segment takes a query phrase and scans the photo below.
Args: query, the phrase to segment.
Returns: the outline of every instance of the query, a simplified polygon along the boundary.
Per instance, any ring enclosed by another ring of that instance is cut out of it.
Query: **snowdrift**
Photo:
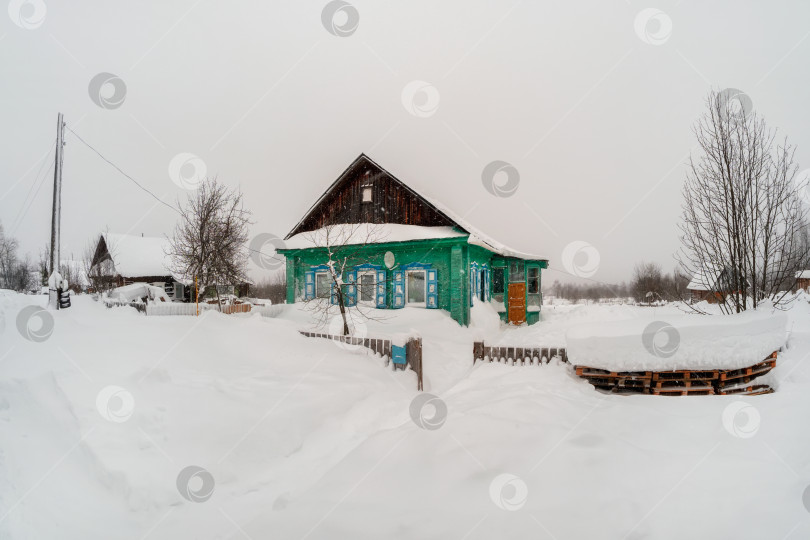
[[[115,300],[125,302],[137,301],[147,299],[154,301],[171,302],[171,300],[162,288],[151,285],[147,283],[141,283],[139,282],[113,289],[109,294],[109,298]]]
[[[787,317],[784,313],[747,312],[741,314],[722,316],[670,315],[659,319],[647,318],[583,325],[571,328],[566,335],[568,357],[572,364],[614,371],[661,371],[683,369],[701,370],[706,369],[738,369],[758,363],[785,344]]]

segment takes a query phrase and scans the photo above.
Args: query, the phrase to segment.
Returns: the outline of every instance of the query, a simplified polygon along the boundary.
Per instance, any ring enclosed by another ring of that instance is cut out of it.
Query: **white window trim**
[[[405,271],[404,287],[405,299],[405,304],[409,306],[418,307],[427,307],[427,269],[410,269]],[[422,302],[413,302],[409,301],[408,275],[416,273],[422,273],[424,277],[423,282],[423,296],[426,300]]]
[[[376,270],[361,270],[357,272],[357,278],[356,282],[357,288],[357,302],[362,305],[376,308],[377,304],[376,300],[377,296],[377,283]],[[372,300],[362,300],[362,296],[361,292],[362,288],[361,284],[363,275],[369,275],[373,278]]]
[[[331,281],[329,281],[329,273],[325,271],[319,271],[314,273],[314,298],[317,299],[329,300],[331,296]],[[322,275],[327,277],[327,284],[328,290],[325,296],[318,296],[318,276]]]
[[[361,186],[361,202],[365,203],[369,203],[373,201],[373,191],[371,186]],[[368,193],[368,198],[365,197]]]

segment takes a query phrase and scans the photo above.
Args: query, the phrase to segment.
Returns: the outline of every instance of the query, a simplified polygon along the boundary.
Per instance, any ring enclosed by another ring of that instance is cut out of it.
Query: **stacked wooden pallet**
[[[678,396],[689,395],[729,395],[733,394],[754,395],[772,393],[773,389],[765,384],[749,384],[775,367],[777,352],[774,352],[764,361],[752,366],[735,370],[679,370],[658,372],[654,371],[639,371],[615,372],[582,366],[575,366],[576,375],[585,379],[599,390],[622,394],[644,394]]]

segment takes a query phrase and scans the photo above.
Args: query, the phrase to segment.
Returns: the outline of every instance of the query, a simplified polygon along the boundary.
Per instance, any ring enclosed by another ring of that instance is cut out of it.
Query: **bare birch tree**
[[[694,128],[700,151],[698,156],[691,158],[683,193],[681,236],[682,247],[676,256],[685,272],[698,278],[707,289],[719,293],[720,306],[725,313],[738,312],[753,308],[766,299],[778,304],[795,284],[795,272],[808,263],[808,246],[806,242],[806,212],[799,195],[800,187],[794,180],[798,167],[794,161],[795,148],[784,139],[778,140],[777,133],[742,100],[728,91],[712,92],[706,98],[707,110]]]
[[[189,281],[196,279],[201,287],[215,286],[218,304],[221,304],[218,285],[233,284],[247,280],[248,246],[250,218],[251,213],[243,207],[243,196],[240,191],[227,189],[214,178],[205,180],[188,200],[186,206],[180,209],[180,220],[170,241],[169,254],[173,272]]]
[[[384,240],[380,226],[366,223],[340,224],[327,225],[315,231],[301,233],[314,247],[322,249],[325,255],[324,265],[326,266],[331,290],[329,298],[317,297],[317,283],[312,283],[316,293],[311,299],[304,299],[308,309],[318,314],[320,325],[325,324],[336,308],[342,320],[342,335],[350,335],[350,312],[358,314],[364,319],[379,320],[384,318],[376,315],[372,308],[365,308],[359,300],[351,305],[346,301],[351,289],[358,298],[362,293],[360,283],[346,283],[343,278],[344,274],[355,266],[368,262],[363,255],[363,247],[368,244],[378,243]],[[378,284],[376,274],[372,285],[375,298]]]

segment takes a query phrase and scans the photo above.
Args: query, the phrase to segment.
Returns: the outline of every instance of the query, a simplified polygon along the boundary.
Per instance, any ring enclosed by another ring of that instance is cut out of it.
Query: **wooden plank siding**
[[[299,233],[316,230],[328,225],[342,224],[369,223],[381,224],[388,223],[425,226],[455,226],[455,222],[403,183],[382,169],[363,154],[347,169],[315,204],[297,226],[288,234],[287,238]],[[363,190],[366,186],[372,189],[371,202],[363,202]]]

